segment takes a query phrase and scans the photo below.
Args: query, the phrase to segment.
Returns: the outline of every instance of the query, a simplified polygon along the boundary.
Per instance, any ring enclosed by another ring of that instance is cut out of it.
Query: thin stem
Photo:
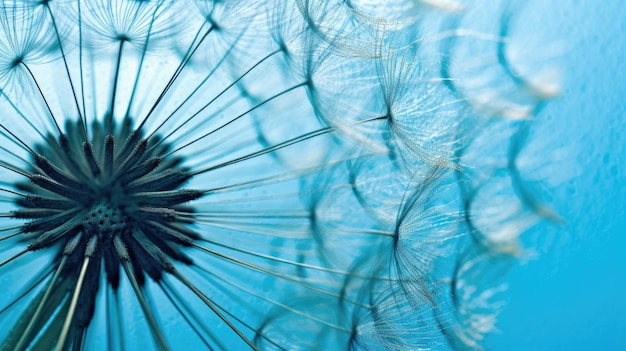
[[[86,142],[88,138],[88,134],[86,128],[88,122],[87,121],[85,99],[84,77],[83,66],[83,43],[82,22],[82,18],[81,1],[79,0],[77,2],[78,19],[79,41],[79,64],[80,80],[82,101],[83,119],[83,131],[85,138]]]
[[[189,311],[186,306],[182,304],[187,311],[183,311],[179,305],[179,300],[175,300],[169,292],[161,282],[158,282],[159,285],[172,305],[174,306],[177,311],[179,315],[181,315],[186,322],[192,329],[197,336],[201,339],[203,343],[209,350],[214,351],[210,344],[200,332],[196,326],[192,322],[187,314]],[[196,322],[198,322],[194,315],[192,314]],[[201,322],[197,324],[203,325]],[[212,341],[216,341],[212,337]]]
[[[386,280],[393,281],[393,279],[389,278],[368,275],[364,275],[353,272],[330,268],[308,264],[264,254],[244,249],[205,238],[202,240],[211,244],[229,249],[246,254],[257,257],[294,266],[305,268],[323,272],[332,273],[345,276],[350,276],[358,278],[380,280]],[[215,251],[195,243],[191,243],[192,246],[209,253],[215,253]]]
[[[280,350],[287,351],[286,349],[265,335],[258,329],[253,327],[232,313],[222,307],[218,305],[216,306],[226,314],[247,328],[252,331],[258,336],[262,338],[275,346]],[[181,299],[180,295],[169,285],[167,281],[165,281],[166,284],[171,291],[172,294],[176,296],[180,301]],[[215,288],[222,289],[223,285],[217,282],[213,282]],[[240,299],[239,306],[247,303]],[[220,345],[221,349],[225,349],[224,347]]]
[[[20,115],[21,119],[25,121],[42,139],[46,139],[45,138],[43,134],[39,129],[34,126],[30,119],[26,117],[23,113],[4,92],[4,90],[0,88],[0,95],[4,97],[14,110]]]
[[[146,54],[147,53],[148,45],[150,38],[152,27],[156,13],[156,9],[153,15],[153,19],[150,23],[145,43],[144,44],[140,60],[139,59],[139,64],[133,85],[128,104],[126,111],[123,117],[128,117],[130,113],[135,97],[136,92],[139,84],[140,78],[142,72]]]
[[[26,69],[34,83],[41,97],[44,102],[55,125],[59,133],[59,136],[63,134],[51,109],[33,73],[28,66],[24,62],[20,62],[25,69]]]
[[[141,130],[144,126],[147,121],[154,111],[180,74],[191,58],[196,51],[202,43],[215,28],[211,25],[198,41],[196,45],[196,41],[200,35],[206,23],[206,21],[198,30],[191,44],[182,60],[172,76],[161,93],[152,106],[145,117],[144,117],[137,130]]]
[[[32,292],[39,286],[41,285],[43,281],[47,278],[54,269],[53,267],[46,267],[40,271],[36,276],[32,278],[19,295],[1,309],[0,310],[0,316],[7,311],[17,303]]]
[[[205,194],[210,194],[231,191],[243,190],[270,184],[275,184],[297,178],[309,174],[323,170],[330,169],[345,162],[357,158],[355,157],[350,157],[332,161],[331,161],[317,165],[312,167],[304,168],[275,175],[263,178],[217,187],[205,190]],[[370,155],[364,155],[358,157],[365,157]],[[199,173],[193,173],[194,177]]]
[[[2,267],[12,261],[18,258],[26,253],[30,251],[30,250],[28,247],[26,248],[14,255],[6,259],[0,263],[0,267]]]
[[[334,292],[323,289],[322,288],[305,283],[295,278],[285,275],[273,272],[259,266],[248,263],[207,248],[203,248],[204,251],[212,255],[237,265],[260,273],[269,275],[292,283],[319,293],[336,298],[366,309],[371,309],[372,307],[346,297]],[[199,247],[199,245],[194,245],[195,247]]]
[[[196,266],[204,272],[226,283],[251,295],[259,298],[295,314],[309,319],[324,325],[342,332],[350,334],[351,330],[346,328],[323,320],[319,318],[277,301],[255,292],[242,286],[217,275],[209,270],[204,268],[200,266]]]
[[[1,134],[8,138],[9,139],[16,145],[28,152],[32,155],[36,155],[36,153],[23,141],[9,130],[2,124],[0,124],[0,128],[6,131],[13,138],[9,138],[3,133]]]
[[[23,234],[23,232],[19,230],[11,234],[8,234],[4,236],[0,237],[0,241],[4,241],[5,240],[21,234]],[[13,230],[19,229],[22,227],[20,226],[16,227],[13,227],[0,230],[0,231]]]
[[[165,138],[161,142],[169,137],[187,123],[196,117],[230,89],[248,74],[262,63],[280,51],[281,50],[275,50],[261,59],[225,88],[217,95],[187,119]],[[191,97],[214,73],[225,60],[228,55],[234,47],[234,43],[214,68],[207,76],[193,91],[165,120],[151,135],[152,135],[168,121]]]
[[[125,41],[123,38],[120,42],[116,63],[116,66],[113,81],[113,88],[109,110],[107,117],[106,124],[106,135],[111,135],[113,127],[113,119],[117,89],[120,68],[121,66],[121,61],[123,52],[123,48]]]
[[[120,298],[118,292],[120,290],[115,290],[114,292],[115,310],[117,319],[117,323],[114,323],[117,325],[117,329],[119,344],[119,350],[124,350],[125,348],[124,335],[123,330],[124,332],[124,325],[122,316],[123,316],[121,309]]]
[[[216,305],[190,282],[176,270],[170,272],[180,281],[185,285],[205,303],[212,311],[216,315],[225,323],[252,349],[256,351],[260,351],[259,350],[256,345],[249,339],[227,318],[221,313]]]
[[[195,139],[188,143],[181,146],[165,155],[164,157],[168,156],[183,149],[188,147],[193,144],[203,139],[220,130],[233,123],[239,119],[245,116],[256,109],[277,98],[286,94],[296,89],[307,85],[306,81],[305,83],[300,83],[272,96],[263,102],[259,103],[248,110],[227,122],[207,133]]]
[[[196,174],[199,174],[211,171],[231,165],[244,161],[269,153],[273,152],[278,150],[298,143],[319,136],[335,131],[335,128],[330,127],[326,127],[315,131],[304,134],[299,136],[277,144],[235,159],[213,166],[197,171]]]
[[[125,271],[130,281],[136,296],[144,313],[144,315],[150,327],[152,334],[155,339],[155,341],[161,349],[169,351],[169,347],[153,315],[152,314],[139,285],[133,273],[128,260],[122,260],[122,264]]]
[[[46,1],[45,6],[47,9],[50,16],[59,47],[64,64],[65,69],[72,92],[73,97],[77,111],[81,120],[83,119],[78,100],[70,73],[63,47],[62,43],[58,29],[55,18],[50,7]],[[87,141],[86,126],[83,125],[83,130],[85,141]]]
[[[65,321],[56,346],[56,351],[63,351],[65,343],[74,315],[80,293],[84,279],[90,260],[91,256],[85,256],[73,294],[69,309],[67,313]]]

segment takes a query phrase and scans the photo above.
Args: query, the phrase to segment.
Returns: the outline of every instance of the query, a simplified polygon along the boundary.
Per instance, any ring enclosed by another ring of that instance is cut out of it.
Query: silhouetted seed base
[[[88,325],[93,315],[94,303],[100,280],[101,265],[93,263],[103,261],[108,283],[115,289],[119,286],[120,266],[130,263],[138,284],[143,286],[146,274],[158,281],[164,271],[172,267],[171,259],[191,264],[191,260],[179,247],[189,245],[200,237],[186,226],[193,221],[193,209],[183,204],[204,195],[202,191],[180,189],[192,176],[180,165],[183,159],[169,155],[171,147],[156,137],[144,138],[141,131],[131,131],[132,119],[126,118],[118,129],[112,121],[94,122],[89,130],[83,128],[83,121],[67,123],[63,134],[59,138],[49,135],[46,142],[34,147],[34,165],[27,176],[32,182],[17,184],[27,195],[16,201],[20,209],[13,212],[13,217],[30,220],[22,227],[30,251],[46,248],[58,248],[57,260],[60,270],[60,279],[55,282],[55,290],[73,286],[86,259],[92,262],[86,269],[84,288],[79,297],[75,319],[76,325]]]

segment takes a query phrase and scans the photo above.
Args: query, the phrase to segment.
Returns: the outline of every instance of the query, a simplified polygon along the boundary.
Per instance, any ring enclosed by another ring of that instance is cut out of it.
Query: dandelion
[[[1,171],[0,280],[4,288],[0,303],[2,350],[168,349],[398,349],[478,348],[495,323],[499,286],[482,286],[490,270],[518,254],[517,236],[542,217],[557,218],[535,198],[516,166],[530,118],[551,94],[515,71],[503,48],[506,31],[468,35],[458,28],[466,6],[452,1],[401,1],[386,5],[341,1],[145,1],[125,0],[55,1],[3,0],[0,9],[0,167]],[[497,129],[510,144],[502,166],[475,167],[475,152],[500,157],[485,141],[485,134]],[[496,46],[485,60],[467,63],[472,69],[460,70],[455,55],[465,39]],[[486,89],[497,68],[506,88]],[[501,28],[509,28],[508,11],[503,11]],[[499,206],[514,197],[514,205]]]

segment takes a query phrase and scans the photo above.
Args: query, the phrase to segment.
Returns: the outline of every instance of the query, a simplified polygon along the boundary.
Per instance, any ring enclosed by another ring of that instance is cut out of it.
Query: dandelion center
[[[124,231],[127,219],[124,213],[109,202],[104,201],[92,207],[85,219],[84,227],[86,232],[96,236],[99,233],[110,235],[120,233]]]
[[[191,221],[192,209],[182,204],[201,196],[202,192],[179,189],[191,177],[183,167],[176,167],[182,159],[167,155],[170,146],[157,137],[145,138],[136,130],[131,132],[132,121],[128,117],[120,129],[109,123],[95,122],[89,132],[94,135],[89,139],[81,122],[67,124],[66,131],[58,140],[49,135],[46,144],[37,145],[34,151],[34,164],[28,175],[30,182],[19,185],[28,195],[18,200],[18,205],[23,208],[14,212],[15,217],[30,219],[24,229],[30,241],[29,249],[34,250],[59,245],[64,248],[63,255],[73,258],[78,257],[99,255],[105,260],[110,284],[117,286],[119,263],[130,261],[141,275],[143,270],[155,279],[159,279],[162,271],[170,266],[168,256],[180,260],[185,258],[174,246],[194,241],[195,234],[180,223]],[[69,273],[74,269],[72,261],[78,266],[81,261],[72,259],[66,269]]]

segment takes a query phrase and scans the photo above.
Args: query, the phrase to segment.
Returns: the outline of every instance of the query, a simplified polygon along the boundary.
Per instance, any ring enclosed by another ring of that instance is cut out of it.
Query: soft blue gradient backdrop
[[[572,178],[549,191],[553,206],[566,222],[563,226],[546,225],[536,229],[532,237],[540,243],[538,257],[511,271],[507,307],[500,317],[501,334],[491,337],[489,348],[500,350],[626,350],[626,76],[626,8],[623,1],[570,1],[535,2],[523,11],[534,14],[525,28],[530,31],[543,31],[548,38],[566,38],[565,49],[560,57],[563,94],[542,112],[543,122],[536,126],[535,140],[542,137],[557,137],[560,141],[554,148],[565,146],[571,158],[562,164],[578,167],[564,167],[559,171],[571,173]]]

